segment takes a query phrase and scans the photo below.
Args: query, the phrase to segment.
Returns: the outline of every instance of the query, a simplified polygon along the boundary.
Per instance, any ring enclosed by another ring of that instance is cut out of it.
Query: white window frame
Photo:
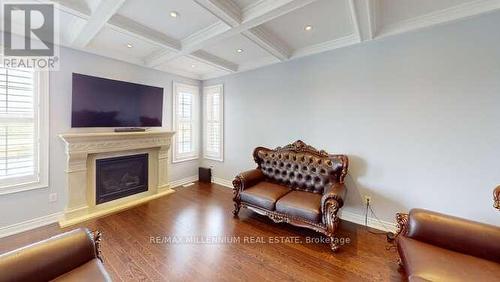
[[[203,88],[203,157],[206,159],[223,162],[224,160],[224,93],[223,84],[216,84],[218,85],[207,86]],[[208,145],[208,129],[207,131],[208,123],[208,109],[207,96],[211,94],[212,91],[218,92],[220,101],[219,102],[219,113],[220,121],[219,134],[220,138],[219,145],[219,149],[218,156],[208,151]]]
[[[178,124],[177,123],[177,114],[178,94],[182,91],[191,92],[193,93],[191,121],[192,135],[193,144],[192,145],[192,151],[189,153],[180,154],[176,152],[178,151],[177,139],[179,135],[176,133],[173,138],[172,155],[172,162],[175,163],[199,159],[199,111],[199,98],[200,90],[199,86],[195,85],[186,84],[177,82],[173,82],[173,86],[172,121],[172,125],[173,131],[177,131]]]
[[[35,140],[34,153],[35,176],[14,178],[0,184],[0,195],[15,193],[23,191],[46,188],[48,187],[49,159],[49,72],[45,71],[38,71],[34,73],[34,91],[35,91],[33,99],[34,107]]]

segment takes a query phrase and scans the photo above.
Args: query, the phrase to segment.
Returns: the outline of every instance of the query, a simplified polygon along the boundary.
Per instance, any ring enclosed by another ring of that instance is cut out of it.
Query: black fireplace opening
[[[139,154],[133,155],[116,157],[96,160],[96,204],[99,204],[146,191],[148,190],[148,154]]]

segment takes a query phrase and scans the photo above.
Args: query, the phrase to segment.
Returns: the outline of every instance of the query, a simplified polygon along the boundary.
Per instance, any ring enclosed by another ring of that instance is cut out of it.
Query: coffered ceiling
[[[36,0],[42,3],[52,2],[58,4],[60,23],[60,39],[61,45],[164,71],[202,80],[260,67],[388,36],[456,20],[500,9],[500,0]],[[10,2],[29,2],[24,0],[15,0]]]

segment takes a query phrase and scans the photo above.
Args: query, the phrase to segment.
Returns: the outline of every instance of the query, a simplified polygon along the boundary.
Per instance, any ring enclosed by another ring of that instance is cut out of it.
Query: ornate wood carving
[[[101,246],[102,234],[100,231],[95,231],[93,232],[93,236],[95,247],[96,255],[98,259],[102,262],[104,262],[102,256]]]
[[[396,216],[397,228],[396,233],[396,237],[400,235],[406,235],[408,230],[408,223],[409,215],[405,213],[397,213]]]
[[[500,186],[496,187],[493,193],[494,201],[494,207],[499,210],[500,210]]]
[[[233,181],[233,199],[234,207],[233,214],[236,218],[238,216],[241,206],[240,193],[242,189],[242,180],[240,176],[237,176]]]

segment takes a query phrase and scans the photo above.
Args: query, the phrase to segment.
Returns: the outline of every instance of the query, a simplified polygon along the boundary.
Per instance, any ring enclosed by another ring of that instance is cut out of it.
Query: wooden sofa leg
[[[234,217],[238,217],[239,212],[241,207],[241,205],[238,201],[234,201],[234,206],[233,215]]]
[[[337,241],[336,243],[335,237],[330,237],[330,247],[333,252],[337,252],[339,250],[340,246],[338,243]]]

